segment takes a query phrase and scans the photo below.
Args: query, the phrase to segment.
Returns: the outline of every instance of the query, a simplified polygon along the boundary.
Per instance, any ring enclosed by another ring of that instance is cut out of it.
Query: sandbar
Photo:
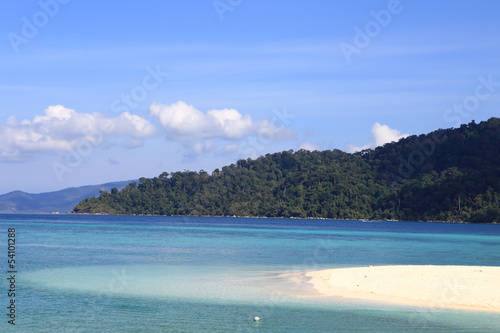
[[[423,307],[458,309],[493,312],[500,312],[500,267],[478,266],[461,266],[409,265],[407,266],[374,266],[320,270],[301,273],[287,274],[289,278],[312,285],[315,291],[315,295],[309,295],[313,297],[360,300]]]

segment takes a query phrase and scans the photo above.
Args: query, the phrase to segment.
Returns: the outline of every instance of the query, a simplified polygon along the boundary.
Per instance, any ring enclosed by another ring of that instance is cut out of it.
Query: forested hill
[[[500,222],[500,118],[492,118],[488,121],[477,124],[473,122],[456,129],[441,129],[426,135],[413,136],[370,150],[349,154],[339,150],[327,151],[287,151],[271,154],[255,159],[240,160],[236,163],[213,171],[211,175],[204,171],[196,172],[191,171],[166,173],[152,179],[141,178],[138,183],[131,183],[120,191],[102,192],[100,196],[83,200],[73,209],[74,213],[235,216],[290,217],[312,217],[338,219],[352,219],[433,221]]]

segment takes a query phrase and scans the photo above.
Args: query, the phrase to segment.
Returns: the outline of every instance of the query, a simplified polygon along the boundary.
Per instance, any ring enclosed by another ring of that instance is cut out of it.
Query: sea
[[[344,299],[315,297],[310,284],[292,281],[287,274],[320,269],[384,265],[455,265],[500,266],[500,225],[289,219],[199,217],[60,215],[17,215],[2,214],[0,218],[0,270],[2,277],[0,286],[1,332],[382,332],[500,332],[500,317],[499,313],[443,309],[440,302],[428,308],[423,308]],[[459,297],[459,280],[448,282],[441,298]],[[255,316],[263,318],[255,323]]]

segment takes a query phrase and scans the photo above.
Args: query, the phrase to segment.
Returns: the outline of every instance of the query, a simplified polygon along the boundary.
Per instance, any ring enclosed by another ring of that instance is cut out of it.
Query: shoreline
[[[61,213],[59,214],[74,215],[91,215],[118,216],[142,216],[165,217],[199,217],[222,218],[242,218],[265,219],[279,219],[302,220],[317,220],[340,221],[359,221],[368,223],[375,222],[404,222],[427,223],[435,223],[458,224],[484,224],[488,225],[493,224],[500,224],[499,222],[479,222],[457,221],[414,221],[398,220],[390,219],[386,220],[380,219],[373,220],[369,219],[344,219],[336,218],[314,217],[288,217],[280,216],[276,217],[258,216],[242,216],[232,215],[234,216],[226,215],[221,216],[215,215],[167,215],[145,214],[118,214],[96,213],[81,213],[69,212],[67,213]],[[42,214],[52,214],[50,213],[39,213]]]
[[[489,312],[500,313],[500,267],[484,266],[416,266],[376,266],[330,269],[297,273],[285,274],[283,275],[297,283],[311,285],[315,292],[302,296],[308,298],[313,297],[334,300],[345,299],[356,301],[370,302],[419,307]]]

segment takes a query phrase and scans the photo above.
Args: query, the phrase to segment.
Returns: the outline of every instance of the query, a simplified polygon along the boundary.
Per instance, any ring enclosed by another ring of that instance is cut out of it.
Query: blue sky
[[[368,1],[193,0],[99,1],[64,0],[16,1],[4,2],[0,17],[0,146],[1,193],[18,190],[36,193],[83,185],[156,176],[165,171],[200,170],[210,171],[241,159],[291,149],[340,149],[349,152],[378,145],[406,136],[500,116],[500,2],[402,0]]]

